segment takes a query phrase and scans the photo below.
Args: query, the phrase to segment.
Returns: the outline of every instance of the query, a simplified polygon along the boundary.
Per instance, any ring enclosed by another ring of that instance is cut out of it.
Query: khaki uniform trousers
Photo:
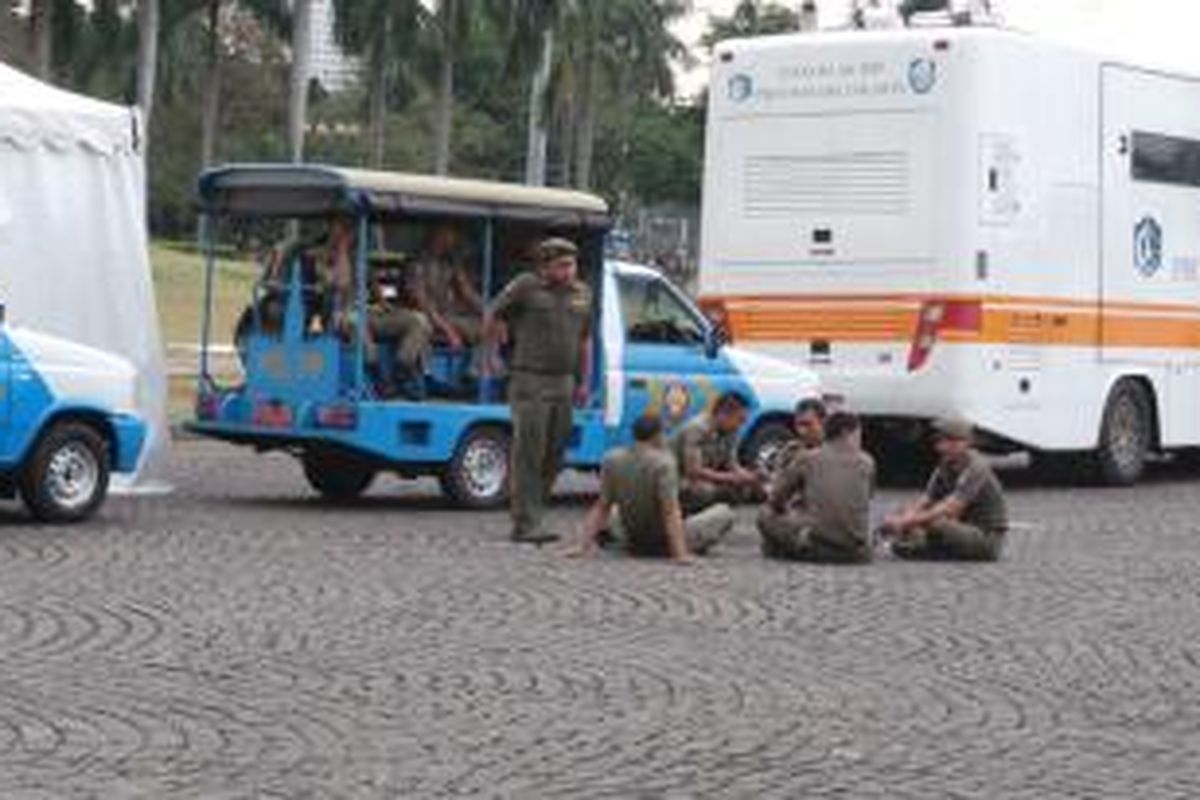
[[[702,556],[707,554],[733,530],[736,520],[736,515],[732,508],[724,504],[715,504],[702,511],[684,518],[684,535],[689,552]],[[619,514],[614,510],[609,526],[609,530],[617,541],[633,555],[644,557],[666,557],[670,555],[664,538],[660,547],[638,546],[625,530]]]
[[[510,474],[511,508],[514,535],[531,535],[541,531],[545,505],[562,466],[563,457],[572,431],[574,379],[571,375],[546,375],[527,372],[512,372],[509,385],[509,396],[513,425],[513,435]]]
[[[798,511],[779,512],[765,505],[758,514],[757,525],[760,534],[763,555],[770,558],[821,563],[846,564],[865,563],[870,561],[870,552],[848,547],[837,547],[821,538],[814,536],[817,526],[815,519],[808,515]]]
[[[945,520],[910,532],[907,536],[892,543],[892,552],[899,558],[917,560],[943,560],[996,561],[1001,557],[1005,534],[985,531],[975,526],[953,520]]]
[[[734,505],[762,502],[765,498],[765,492],[759,487],[732,487],[713,484],[706,481],[693,481],[684,481],[680,494],[680,504],[685,516],[697,513],[711,506],[719,504]]]

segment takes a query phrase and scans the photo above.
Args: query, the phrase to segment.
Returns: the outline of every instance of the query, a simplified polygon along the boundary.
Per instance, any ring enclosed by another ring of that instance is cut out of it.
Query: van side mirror
[[[728,343],[728,335],[723,325],[713,324],[706,328],[705,333],[705,352],[707,357],[711,359],[717,357],[721,348]]]
[[[6,320],[6,305],[0,301],[0,325],[4,324]]]

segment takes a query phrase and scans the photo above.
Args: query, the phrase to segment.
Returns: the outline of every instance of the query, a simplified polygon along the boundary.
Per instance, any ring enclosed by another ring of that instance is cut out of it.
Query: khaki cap
[[[578,246],[568,238],[554,237],[543,240],[538,247],[538,257],[543,262],[548,262],[563,256],[577,256],[579,251]]]
[[[972,424],[962,417],[944,417],[934,421],[933,425],[934,437],[965,440],[972,438],[974,431]]]

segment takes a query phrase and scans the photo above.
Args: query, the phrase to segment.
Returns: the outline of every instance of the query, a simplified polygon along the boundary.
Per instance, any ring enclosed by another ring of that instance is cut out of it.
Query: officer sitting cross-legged
[[[1000,557],[1008,525],[1006,504],[1001,484],[988,463],[972,446],[973,429],[968,421],[957,419],[943,419],[935,423],[934,434],[939,463],[922,497],[904,510],[887,518],[880,533],[892,540],[892,552],[898,557],[908,559],[948,559],[994,561]]]
[[[600,496],[590,509],[586,518],[580,543],[569,555],[585,555],[594,551],[602,532],[609,528],[613,508],[618,509],[610,530],[633,556],[666,557],[678,562],[688,562],[693,554],[704,555],[730,532],[734,524],[734,512],[726,505],[718,504],[685,518],[679,503],[679,480],[675,460],[667,449],[660,419],[653,415],[643,415],[634,424],[635,443],[630,447],[615,450],[606,457],[602,468]]]
[[[764,496],[765,477],[760,472],[744,468],[738,462],[737,449],[738,433],[746,421],[749,401],[738,392],[726,392],[718,397],[711,410],[690,420],[677,430],[671,440],[671,448],[675,455],[682,478],[680,498],[684,514],[691,514],[718,503],[760,502]]]
[[[839,412],[830,416],[825,424],[825,443],[816,449],[796,450],[781,467],[757,522],[764,555],[774,558],[827,563],[865,563],[871,560],[870,503],[874,487],[875,467],[873,460],[861,450],[861,423],[854,414]]]

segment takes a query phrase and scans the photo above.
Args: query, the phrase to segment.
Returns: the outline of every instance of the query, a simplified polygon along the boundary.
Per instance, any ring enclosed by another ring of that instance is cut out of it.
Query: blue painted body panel
[[[147,435],[147,427],[144,421],[132,415],[116,413],[83,398],[56,398],[39,373],[34,362],[25,356],[0,329],[0,470],[8,473],[19,471],[41,435],[54,420],[64,416],[81,415],[103,419],[109,426],[113,438],[112,469],[116,472],[131,472],[135,470]]]

